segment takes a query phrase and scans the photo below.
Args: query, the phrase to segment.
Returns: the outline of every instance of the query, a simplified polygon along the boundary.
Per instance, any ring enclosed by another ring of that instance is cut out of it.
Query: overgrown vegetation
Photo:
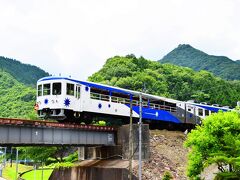
[[[186,147],[190,147],[189,159],[188,164],[187,175],[191,178],[196,179],[200,178],[200,174],[204,168],[212,164],[216,164],[220,172],[217,177],[220,179],[222,178],[225,179],[232,177],[240,177],[240,116],[239,112],[233,111],[231,112],[219,112],[208,117],[204,120],[202,125],[191,131],[188,135],[185,145]]]
[[[184,45],[180,45],[165,56],[158,62],[165,63],[169,63],[177,65],[191,68],[197,71],[204,70],[206,70],[222,78],[230,80],[240,80],[240,61],[234,61],[224,56],[217,56],[209,55],[186,44],[182,44]]]
[[[36,119],[37,117],[33,107],[35,102],[36,96],[35,89],[31,87],[25,86],[24,84],[20,83],[9,74],[5,72],[0,70],[0,117],[12,117],[17,118],[17,117],[21,118]]]
[[[56,163],[69,162],[74,162],[75,158],[76,160],[77,154],[75,153],[73,154],[68,157],[64,157],[69,154],[68,153],[71,148],[72,147],[62,146],[57,146],[53,147],[23,147],[19,148],[21,154],[21,158],[24,159],[26,158],[29,159],[33,160],[35,162],[42,162],[46,163],[47,162],[48,164],[58,162]]]
[[[133,55],[129,55],[125,57],[116,56],[107,60],[102,69],[90,76],[88,80],[101,83],[120,87],[139,91],[143,90],[148,93],[185,101],[186,100],[194,99],[200,102],[207,102],[213,104],[217,103],[221,105],[229,105],[235,108],[237,100],[240,100],[240,95],[239,91],[240,87],[240,81],[227,81],[216,77],[212,74],[206,71],[195,72],[192,69],[169,64],[163,64],[156,62],[147,60],[142,57],[137,58]]]
[[[42,175],[42,170],[40,169],[35,171],[33,170],[28,172],[24,174],[21,178],[25,180],[32,180],[37,179],[35,180],[39,179],[44,180],[48,180],[51,175],[53,170],[51,169],[47,169],[43,171],[43,178]]]
[[[12,167],[11,168],[8,164],[4,169],[3,167],[3,177],[8,180],[12,180],[16,178],[16,165],[14,162]],[[28,166],[20,164],[18,164],[18,171],[19,173],[23,173],[24,172],[32,169],[33,168],[32,166]]]
[[[173,177],[169,171],[167,171],[164,173],[163,180],[169,180],[173,179]]]

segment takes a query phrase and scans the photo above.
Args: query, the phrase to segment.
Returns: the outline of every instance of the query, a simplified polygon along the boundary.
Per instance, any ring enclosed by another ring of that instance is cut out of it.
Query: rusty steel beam
[[[92,131],[107,131],[114,132],[118,130],[114,127],[104,126],[86,125],[74,123],[60,123],[51,121],[37,120],[18,119],[15,118],[0,118],[0,125],[20,125],[27,126],[44,127],[50,127],[63,128],[80,129]]]
[[[35,121],[19,119],[12,119],[0,118],[0,145],[22,146],[27,145],[69,145],[73,146],[88,145],[103,145],[110,146],[115,145],[115,129],[111,127],[106,127],[87,125],[62,124],[46,121]]]

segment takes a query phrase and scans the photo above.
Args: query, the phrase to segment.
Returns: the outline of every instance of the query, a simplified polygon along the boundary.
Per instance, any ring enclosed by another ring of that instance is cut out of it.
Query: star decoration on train
[[[64,105],[67,107],[69,107],[70,103],[70,99],[68,98],[67,97],[64,101]]]

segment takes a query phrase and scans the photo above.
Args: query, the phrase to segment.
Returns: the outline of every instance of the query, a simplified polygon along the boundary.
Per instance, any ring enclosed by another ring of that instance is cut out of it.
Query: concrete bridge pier
[[[78,159],[79,161],[87,159],[85,158],[86,150],[85,146],[80,146],[82,147],[78,147]]]
[[[100,159],[114,158],[119,157],[117,158],[128,160],[129,158],[129,125],[124,125],[118,129],[117,138],[117,145],[113,146],[83,146],[78,148],[78,154],[79,160]],[[143,125],[142,128],[142,159],[145,160],[149,159],[150,155],[150,151],[149,132],[149,126],[147,125]],[[133,148],[134,152],[133,157],[134,160],[138,160],[139,144],[138,125],[134,123],[133,128]]]

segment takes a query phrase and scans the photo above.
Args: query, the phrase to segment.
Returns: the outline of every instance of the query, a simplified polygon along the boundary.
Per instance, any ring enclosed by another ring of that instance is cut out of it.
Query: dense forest
[[[33,109],[34,109],[35,97],[35,89],[31,87],[25,85],[19,82],[13,77],[10,74],[0,70],[0,117],[13,117],[30,118],[34,118],[37,116],[36,115]]]
[[[27,85],[35,85],[38,79],[39,79],[42,77],[50,75],[41,69],[35,66],[27,64],[24,64],[16,60],[7,58],[0,56],[0,70],[5,71],[12,75],[15,79]]]
[[[217,103],[221,105],[229,105],[235,108],[236,102],[240,100],[240,95],[239,91],[240,87],[240,81],[227,81],[217,77],[206,71],[202,71],[196,72],[189,68],[176,66],[171,64],[162,64],[158,62],[144,59],[143,57],[137,58],[133,55],[129,55],[125,57],[116,56],[107,60],[103,68],[89,77],[90,81],[98,82],[129,89],[141,91],[148,93],[181,100],[188,100],[193,99],[200,102],[207,102],[213,104]],[[0,69],[0,117],[26,117],[35,118],[36,114],[33,110],[33,106],[35,102],[35,88],[26,85],[21,82],[11,74]],[[26,82],[34,81],[31,78],[32,74],[27,77],[24,77]],[[19,74],[18,68],[15,73]],[[11,66],[11,62],[9,62],[9,66]],[[35,84],[37,80],[33,83]]]
[[[224,56],[217,56],[209,55],[203,52],[192,47],[193,46],[182,44],[184,45],[180,45],[165,56],[158,62],[165,63],[169,63],[177,65],[191,68],[197,71],[204,70],[206,70],[224,79],[231,80],[240,80],[240,61],[234,61]]]
[[[234,107],[236,106],[236,102],[240,100],[240,95],[239,91],[240,87],[240,81],[227,81],[220,78],[216,77],[211,73],[206,71],[202,71],[196,72],[190,68],[182,67],[170,64],[162,64],[158,62],[147,60],[142,57],[137,58],[133,55],[129,55],[125,57],[116,56],[107,60],[104,66],[97,72],[90,76],[88,80],[129,89],[141,91],[148,93],[181,100],[189,100],[193,99],[200,102],[207,102],[213,104],[217,103],[224,106],[229,105]]]

